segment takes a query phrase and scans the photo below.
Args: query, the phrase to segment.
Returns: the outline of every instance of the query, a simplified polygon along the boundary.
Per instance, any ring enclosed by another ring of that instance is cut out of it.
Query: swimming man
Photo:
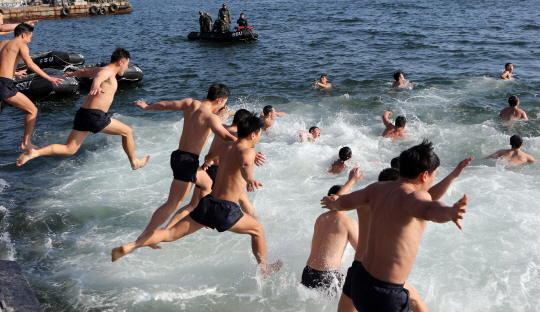
[[[29,53],[28,43],[30,43],[33,35],[33,27],[25,23],[21,23],[14,28],[14,39],[3,41],[0,44],[0,99],[21,110],[26,113],[24,128],[23,141],[21,145],[22,150],[36,149],[39,147],[31,143],[31,137],[35,124],[38,110],[31,100],[23,94],[19,92],[15,86],[13,79],[18,63],[22,59],[30,70],[56,85],[64,79],[50,77],[34,63]]]
[[[395,125],[392,124],[388,117],[388,116],[392,114],[391,110],[387,110],[382,117],[383,122],[386,128],[381,135],[386,138],[396,139],[404,136],[408,136],[408,132],[405,131],[406,119],[404,116],[398,116],[395,121]]]
[[[276,112],[272,105],[268,105],[264,107],[261,116],[262,121],[263,119],[263,128],[261,129],[265,130],[273,126],[272,122],[275,118],[275,116],[280,117],[281,117],[286,114],[283,112]]]
[[[309,132],[308,132],[301,130],[298,133],[300,140],[301,143],[305,142],[306,140],[310,142],[313,142],[315,139],[320,137],[321,136],[321,132],[319,128],[315,126],[314,126],[309,129]]]
[[[207,142],[212,132],[226,141],[236,141],[236,137],[230,134],[223,126],[220,119],[216,114],[219,109],[225,105],[230,94],[228,87],[223,84],[212,84],[209,89],[206,98],[203,102],[188,98],[177,101],[162,101],[149,105],[141,101],[134,104],[145,110],[154,110],[159,111],[164,110],[183,111],[184,117],[183,131],[179,143],[178,149],[171,154],[170,163],[174,178],[171,185],[168,199],[154,213],[148,225],[139,238],[155,230],[166,221],[188,195],[194,183],[201,187],[201,196],[206,196],[211,190],[212,181],[208,175],[199,165],[199,156]]]
[[[122,76],[128,67],[130,56],[129,52],[122,48],[117,48],[112,55],[110,64],[104,67],[100,67],[87,69],[81,69],[74,72],[65,72],[65,76],[73,76],[94,77],[90,91],[82,105],[77,112],[74,121],[74,125],[65,145],[57,144],[53,144],[40,149],[31,149],[18,157],[17,166],[22,165],[31,159],[41,156],[52,156],[56,155],[67,156],[73,155],[80,147],[89,133],[89,132],[96,133],[100,132],[111,135],[118,135],[122,136],[122,146],[129,159],[132,169],[135,170],[143,167],[148,163],[150,155],[138,160],[135,153],[135,144],[132,133],[132,129],[128,126],[117,120],[108,116],[107,113],[113,101],[118,84],[116,78],[117,74]]]
[[[246,186],[248,191],[254,191],[263,185],[253,177],[253,166],[256,154],[254,149],[261,136],[262,121],[254,113],[238,122],[238,140],[234,142],[226,142],[209,153],[205,158],[205,163],[220,157],[220,169],[217,174],[215,185],[211,193],[203,198],[191,213],[169,229],[147,231],[134,242],[120,247],[114,248],[112,252],[112,262],[138,248],[157,244],[163,242],[171,242],[193,233],[206,226],[215,229],[219,232],[229,231],[240,234],[251,234],[252,250],[259,265],[261,274],[265,277],[278,271],[282,265],[280,260],[268,266],[266,256],[266,245],[262,225],[253,218],[243,213],[237,203]]]
[[[531,156],[521,151],[521,147],[523,146],[523,142],[522,138],[518,135],[513,135],[510,140],[511,149],[503,149],[496,152],[484,158],[486,159],[501,158],[505,160],[510,164],[515,165],[521,164],[526,162],[533,163],[537,161]]]
[[[522,110],[518,108],[520,102],[517,96],[513,95],[508,99],[509,107],[502,109],[499,115],[499,118],[506,122],[511,120],[512,119],[523,119],[528,120],[526,113]]]
[[[392,83],[392,88],[397,88],[401,86],[410,86],[417,85],[417,83],[415,82],[410,83],[406,80],[405,79],[403,73],[399,72],[395,72],[393,76],[395,80],[393,84]]]
[[[315,79],[314,86],[316,87],[327,88],[331,88],[332,86],[328,81],[327,75],[323,74],[320,78],[320,82],[316,80]]]
[[[324,208],[341,211],[357,209],[359,216],[369,212],[370,222],[366,248],[357,247],[354,262],[347,275],[351,282],[349,297],[358,311],[412,311],[409,306],[409,292],[404,286],[414,263],[422,235],[428,221],[440,223],[452,221],[461,229],[460,221],[466,212],[467,194],[451,207],[433,199],[432,195],[428,192],[435,178],[439,164],[439,158],[433,151],[432,144],[425,139],[424,142],[401,153],[400,158],[400,177],[398,181],[380,182],[374,183],[361,190],[356,191],[348,195],[339,196],[335,195],[323,198],[321,202]]]
[[[511,79],[511,74],[513,71],[513,67],[512,63],[509,63],[505,64],[505,70],[501,76],[499,77],[504,80],[508,80]]]
[[[350,148],[348,147],[344,147],[340,149],[339,154],[339,159],[335,160],[332,164],[330,170],[327,172],[333,174],[337,174],[343,171],[346,167],[345,162],[351,158],[352,156],[352,152]]]

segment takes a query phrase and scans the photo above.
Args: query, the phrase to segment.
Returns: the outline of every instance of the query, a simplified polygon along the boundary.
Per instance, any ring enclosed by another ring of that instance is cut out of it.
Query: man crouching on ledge
[[[355,260],[347,275],[351,282],[349,305],[341,301],[339,311],[373,311],[382,312],[399,311],[410,312],[409,301],[409,291],[403,287],[412,268],[427,221],[442,223],[452,221],[461,229],[460,221],[466,211],[467,194],[451,207],[439,201],[434,201],[428,191],[434,181],[439,163],[439,157],[433,152],[432,143],[425,140],[420,144],[402,152],[399,158],[400,168],[400,177],[397,181],[379,182],[371,184],[365,188],[343,196],[334,195],[323,198],[321,202],[324,208],[341,211],[356,209],[369,211],[371,215],[367,245],[364,254],[356,248]]]
[[[112,250],[112,258],[113,262],[138,248],[157,244],[163,242],[171,242],[193,233],[205,227],[215,228],[219,232],[229,231],[240,234],[247,234],[251,235],[253,253],[260,267],[261,274],[266,277],[278,271],[283,264],[280,260],[267,266],[266,257],[266,245],[262,225],[250,216],[243,213],[237,203],[247,185],[247,191],[254,191],[263,185],[254,179],[253,172],[253,167],[256,154],[254,148],[260,139],[263,122],[251,112],[249,116],[238,122],[238,140],[234,142],[225,142],[210,151],[205,158],[205,162],[220,157],[220,169],[217,173],[214,187],[209,195],[205,196],[191,213],[169,229],[160,229],[148,232],[140,236],[136,241]]]

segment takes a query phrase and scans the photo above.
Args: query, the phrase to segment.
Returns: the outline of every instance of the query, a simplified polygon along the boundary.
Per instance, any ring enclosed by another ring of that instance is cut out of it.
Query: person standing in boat
[[[4,24],[3,21],[4,12],[0,8],[0,35],[7,35],[14,32],[15,29],[19,24],[14,23],[10,24]],[[31,26],[35,26],[33,25],[39,21],[37,20],[33,20],[29,21],[23,22]]]
[[[116,75],[122,76],[128,67],[130,56],[129,52],[122,48],[117,48],[112,55],[110,63],[106,67],[101,67],[81,69],[74,72],[66,71],[64,76],[70,76],[93,77],[93,80],[90,92],[77,112],[74,119],[73,127],[65,145],[57,144],[53,144],[40,149],[30,149],[18,157],[17,166],[21,166],[31,159],[41,156],[51,156],[55,155],[70,156],[77,152],[87,136],[89,132],[96,133],[100,132],[111,135],[118,135],[122,136],[122,145],[124,150],[128,157],[132,169],[135,170],[143,167],[148,163],[150,156],[139,159],[136,158],[134,141],[132,131],[130,127],[115,119],[107,116],[107,112],[112,104],[118,84]]]
[[[27,44],[30,43],[33,33],[33,27],[25,23],[20,23],[14,30],[14,39],[0,42],[0,100],[3,100],[26,113],[24,128],[23,141],[21,145],[22,150],[36,149],[39,147],[31,143],[31,137],[35,124],[38,110],[31,100],[23,94],[18,91],[14,84],[13,79],[18,62],[22,59],[30,70],[52,83],[57,84],[64,79],[51,77],[44,72],[35,64],[30,56]]]
[[[200,32],[210,32],[212,27],[212,18],[210,14],[208,13],[204,13],[203,11],[199,11],[200,16],[199,18],[200,28]]]
[[[242,14],[241,12],[240,17],[237,21],[238,26],[241,27],[248,27],[248,22],[246,18],[245,20],[245,16],[243,12]]]
[[[230,12],[225,3],[224,3],[219,11],[218,15],[218,19],[220,19],[225,22],[225,29],[229,29],[229,22],[232,21]]]

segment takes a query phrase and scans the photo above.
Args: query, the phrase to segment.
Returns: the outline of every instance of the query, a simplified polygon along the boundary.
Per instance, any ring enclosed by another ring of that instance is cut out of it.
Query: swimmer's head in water
[[[399,157],[396,157],[392,159],[390,163],[391,167],[392,168],[399,169]]]
[[[519,98],[515,95],[511,95],[513,96],[509,97],[508,102],[511,107],[516,107],[519,103]]]
[[[513,64],[511,63],[506,63],[505,66],[505,70],[507,71],[511,71],[509,70],[513,69]]]
[[[398,116],[395,121],[395,126],[398,127],[404,127],[406,124],[406,118],[403,116]]]
[[[328,80],[328,78],[326,74],[322,74],[320,77],[321,82],[324,83]]]
[[[314,126],[309,129],[309,133],[311,133],[312,134],[314,138],[316,138],[320,137],[321,133],[320,129],[318,127]]]
[[[269,105],[268,105],[263,108],[263,115],[266,117],[268,117],[274,110],[273,106]]]
[[[521,137],[518,135],[513,135],[510,139],[510,144],[512,148],[519,148],[523,145],[523,141]]]
[[[23,34],[30,35],[33,33],[34,27],[28,24],[24,23],[21,23],[15,27],[14,32],[14,37],[17,37],[22,35]]]
[[[238,121],[237,125],[238,133],[238,139],[247,138],[251,133],[255,133],[255,135],[259,134],[263,125],[264,125],[263,121],[254,113],[249,113],[249,115],[242,119]]]
[[[342,147],[339,152],[339,156],[340,160],[345,161],[351,158],[352,154],[352,152],[350,148],[348,147]]]
[[[208,100],[213,101],[214,101],[220,98],[224,100],[228,99],[230,94],[229,89],[225,84],[220,83],[216,83],[211,85],[208,91],[207,98]]]
[[[340,191],[343,186],[344,185],[335,185],[331,187],[328,192],[328,196],[335,195]]]
[[[379,182],[390,181],[395,181],[399,179],[399,170],[395,168],[386,168],[380,172],[378,179]]]
[[[399,81],[400,79],[403,74],[400,72],[396,72],[396,74],[395,72],[393,76],[395,80],[395,81]]]
[[[433,147],[432,143],[425,139],[421,144],[412,147],[402,152],[399,157],[399,166],[400,176],[411,179],[415,179],[420,174],[426,171],[430,174],[437,169],[440,164],[439,158],[433,151]]]
[[[241,109],[237,111],[236,112],[233,118],[232,124],[238,124],[239,121],[249,116],[250,116],[251,113],[247,110],[245,109]]]

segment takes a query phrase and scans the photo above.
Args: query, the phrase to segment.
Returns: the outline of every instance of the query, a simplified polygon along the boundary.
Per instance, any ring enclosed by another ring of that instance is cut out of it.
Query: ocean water
[[[462,232],[453,224],[428,224],[409,280],[432,311],[540,311],[539,170],[538,164],[511,168],[483,157],[508,146],[509,137],[516,132],[524,137],[524,151],[540,159],[540,66],[538,1],[415,1],[399,3],[392,1],[260,1],[256,3],[226,2],[234,19],[242,12],[260,34],[257,43],[189,42],[185,35],[198,29],[198,10],[209,11],[215,19],[221,2],[133,0],[134,13],[127,15],[44,21],[38,23],[29,50],[35,54],[58,48],[81,52],[90,64],[107,59],[118,44],[126,48],[145,73],[143,82],[118,89],[110,114],[133,128],[138,156],[152,155],[149,166],[132,172],[118,138],[101,134],[90,135],[75,156],[39,158],[16,168],[24,115],[16,109],[5,105],[0,116],[0,259],[18,260],[45,311],[336,311],[337,300],[299,286],[302,270],[309,255],[314,221],[323,211],[318,203],[332,185],[345,183],[348,171],[331,177],[326,171],[342,146],[349,146],[355,155],[351,165],[359,165],[366,174],[353,191],[373,182],[394,156],[425,138],[433,141],[441,162],[436,182],[445,177],[464,157],[476,157],[441,200],[450,205],[465,193],[470,196]],[[256,149],[264,153],[268,162],[255,170],[255,176],[264,186],[249,196],[264,228],[270,261],[283,260],[282,270],[264,281],[258,275],[248,236],[204,230],[177,241],[163,244],[163,250],[140,249],[115,263],[110,263],[110,249],[134,240],[142,232],[155,209],[166,200],[172,178],[168,155],[177,148],[183,125],[181,112],[144,112],[132,104],[140,98],[150,102],[188,98],[204,99],[210,83],[225,82],[233,92],[228,102],[230,109],[245,108],[259,112],[266,104],[286,113],[261,140]],[[75,113],[88,91],[82,90],[79,95],[36,103],[40,111],[32,141],[42,145],[65,142]],[[388,109],[407,118],[411,138],[395,141],[382,138],[381,115]],[[501,127],[496,117],[511,95],[517,95],[531,120]],[[298,143],[295,132],[319,125],[323,136],[313,143]],[[400,69],[408,80],[419,82],[417,87],[391,90],[392,74]],[[314,90],[311,85],[324,72],[335,87],[327,91]],[[497,80],[506,62],[514,63],[513,81]],[[341,264],[344,273],[354,258],[349,245]]]

